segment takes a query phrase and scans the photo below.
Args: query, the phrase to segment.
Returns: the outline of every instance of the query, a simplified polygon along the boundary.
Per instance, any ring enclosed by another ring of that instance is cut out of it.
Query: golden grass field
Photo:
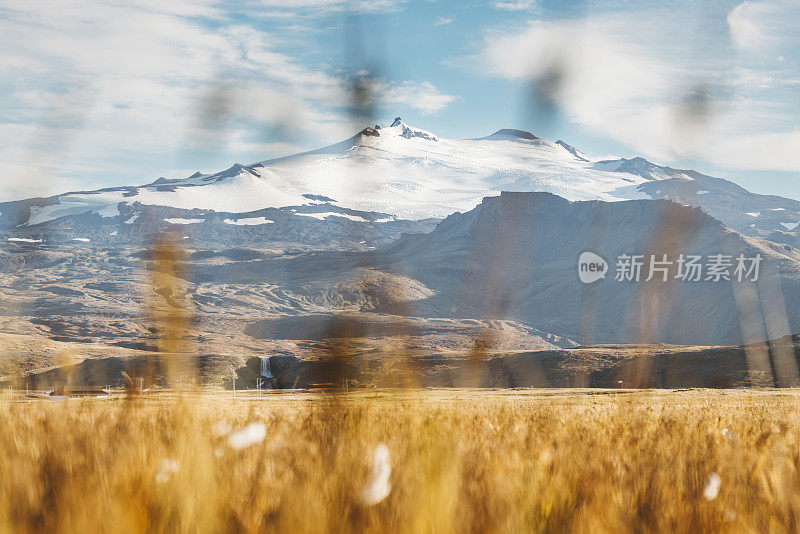
[[[279,393],[232,398],[230,393],[53,401],[21,398],[0,404],[0,532],[472,532],[786,532],[800,529],[800,393],[793,391],[670,391],[652,392],[435,390],[416,392],[358,392],[336,397],[315,393]]]

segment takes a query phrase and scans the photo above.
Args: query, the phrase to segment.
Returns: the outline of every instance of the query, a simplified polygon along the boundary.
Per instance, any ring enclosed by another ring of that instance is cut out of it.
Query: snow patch
[[[800,223],[800,222],[788,223],[781,222],[780,224],[790,231],[796,229]]]
[[[51,221],[62,217],[94,213],[106,218],[120,216],[119,204],[124,203],[171,207],[181,209],[202,209],[237,213],[257,210],[269,207],[279,207],[305,204],[306,200],[296,186],[302,184],[291,184],[270,170],[262,167],[251,169],[239,166],[237,174],[223,172],[209,177],[209,181],[201,181],[196,177],[170,182],[167,189],[158,190],[161,186],[138,188],[134,191],[121,189],[64,195],[58,198],[56,204],[48,206],[34,206],[30,208],[30,215],[26,225],[31,226]],[[134,219],[125,222],[133,223]]]
[[[315,218],[320,220],[324,220],[329,217],[340,217],[349,219],[354,221],[363,222],[367,222],[363,217],[340,213],[334,212],[325,212],[323,213],[295,213],[295,215]]]
[[[206,219],[197,219],[175,218],[165,218],[164,221],[170,224],[185,225],[203,223]]]
[[[31,243],[43,243],[43,239],[18,238],[8,238],[9,243],[10,242]]]
[[[91,241],[89,238],[85,238],[75,237],[77,238],[73,238],[73,241],[82,242],[87,243]]]
[[[62,217],[90,213],[95,213],[104,218],[110,218],[119,216],[118,202],[109,203],[107,193],[98,193],[100,194],[67,195],[59,197],[56,204],[45,206],[31,206],[30,215],[26,225],[31,226],[55,220]]]
[[[246,226],[257,225],[270,224],[275,222],[264,217],[254,217],[252,218],[228,219],[224,219],[224,224]]]
[[[695,194],[700,195],[707,194],[710,192],[707,190],[700,190]]]
[[[758,217],[760,216],[760,212],[746,212],[746,215],[748,215],[752,217]]]
[[[112,218],[117,217],[121,215],[119,209],[118,204],[111,203],[104,207],[100,209],[93,211],[103,218]]]

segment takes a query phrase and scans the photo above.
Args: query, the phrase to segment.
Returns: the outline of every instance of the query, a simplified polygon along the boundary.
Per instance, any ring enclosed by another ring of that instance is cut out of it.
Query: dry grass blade
[[[162,376],[170,387],[197,384],[196,364],[192,341],[193,337],[191,329],[191,304],[187,296],[186,274],[182,263],[184,252],[177,235],[165,234],[160,236],[152,249],[152,256],[149,265],[151,292],[147,312],[155,337],[156,345],[160,356],[158,368],[152,365],[145,371],[144,379],[150,384],[155,383]]]

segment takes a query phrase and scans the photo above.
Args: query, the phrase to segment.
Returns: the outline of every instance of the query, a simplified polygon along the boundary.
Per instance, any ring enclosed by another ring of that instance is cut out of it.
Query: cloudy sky
[[[80,2],[72,0],[0,0],[0,201],[104,186],[148,183],[161,176],[174,178],[225,169],[235,162],[250,163],[341,140],[372,122],[385,122],[400,114],[409,123],[447,137],[480,137],[501,128],[522,128],[550,140],[562,139],[594,157],[642,155],[658,163],[694,169],[733,180],[754,191],[800,198],[800,3],[796,0],[651,2],[631,0],[587,2],[532,0],[247,0],[243,2],[160,0]]]

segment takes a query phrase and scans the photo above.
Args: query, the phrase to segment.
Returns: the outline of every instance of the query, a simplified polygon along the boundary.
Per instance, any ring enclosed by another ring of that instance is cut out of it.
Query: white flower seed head
[[[254,422],[243,428],[232,433],[228,437],[228,444],[231,448],[239,450],[261,442],[265,439],[267,432],[265,423],[259,422]]]
[[[706,500],[714,500],[717,496],[721,486],[721,477],[716,473],[712,473],[707,477],[706,483],[703,494]]]
[[[367,505],[374,505],[384,500],[389,494],[391,490],[391,485],[389,480],[391,473],[390,455],[388,447],[382,443],[376,446],[373,452],[372,463],[372,472],[370,480],[361,492],[361,500]]]

